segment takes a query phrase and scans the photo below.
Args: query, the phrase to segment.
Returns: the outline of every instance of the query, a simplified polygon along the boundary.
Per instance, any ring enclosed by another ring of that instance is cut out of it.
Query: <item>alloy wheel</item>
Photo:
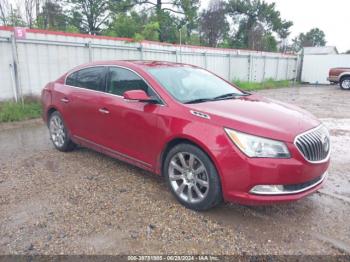
[[[350,89],[350,79],[347,79],[343,80],[341,84],[343,89]]]
[[[179,152],[172,157],[170,161],[168,172],[169,172],[169,178],[171,186],[177,196],[183,200],[188,203],[197,203],[203,200],[207,196],[209,189],[209,179],[206,167],[205,166],[200,159],[193,154],[186,152]]]
[[[49,128],[50,132],[51,138],[54,144],[58,147],[63,147],[64,143],[65,143],[66,135],[64,125],[62,119],[57,115],[51,116]]]

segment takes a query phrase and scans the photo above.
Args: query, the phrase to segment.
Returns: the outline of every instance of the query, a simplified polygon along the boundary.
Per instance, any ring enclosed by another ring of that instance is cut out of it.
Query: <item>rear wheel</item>
[[[194,210],[201,211],[211,208],[217,205],[222,201],[222,197],[220,180],[215,167],[210,159],[202,150],[195,146],[188,144],[179,144],[170,150],[165,160],[163,170],[166,179],[171,191],[180,203],[181,203],[186,207]]]
[[[344,90],[350,90],[350,76],[346,76],[348,77],[343,77],[340,82],[340,87]]]
[[[51,141],[52,141],[56,149],[60,151],[65,152],[70,151],[74,149],[76,145],[73,143],[69,137],[69,135],[64,123],[63,119],[61,115],[57,110],[50,115],[49,122],[49,129]]]

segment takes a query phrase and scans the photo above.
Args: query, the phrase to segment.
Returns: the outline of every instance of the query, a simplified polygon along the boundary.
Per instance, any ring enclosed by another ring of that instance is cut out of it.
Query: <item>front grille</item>
[[[330,149],[330,144],[329,133],[326,127],[322,125],[314,129],[297,136],[295,142],[295,144],[306,160],[310,162],[318,162],[324,160],[328,157]]]
[[[321,176],[310,181],[298,184],[289,185],[285,185],[283,186],[284,190],[289,191],[297,191],[302,190],[306,188],[312,187],[312,186],[317,184],[321,181],[323,177]]]

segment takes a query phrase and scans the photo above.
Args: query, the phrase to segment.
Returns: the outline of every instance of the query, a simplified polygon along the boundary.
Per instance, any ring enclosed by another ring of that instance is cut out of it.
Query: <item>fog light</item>
[[[256,185],[258,186],[254,186],[250,191],[250,193],[257,194],[274,194],[283,193],[284,191],[283,185]]]

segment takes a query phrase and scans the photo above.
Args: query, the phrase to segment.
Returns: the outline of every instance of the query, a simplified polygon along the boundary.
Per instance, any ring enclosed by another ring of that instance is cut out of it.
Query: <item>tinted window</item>
[[[84,69],[78,71],[77,78],[75,86],[81,87],[93,90],[101,91],[105,91],[105,76],[106,68],[104,67],[93,67]]]
[[[77,84],[77,80],[76,82],[77,78],[78,72],[75,72],[71,74],[67,77],[66,81],[66,85],[77,86],[78,86]]]
[[[155,96],[154,92],[148,86],[142,78],[141,78],[136,74],[129,70],[121,68],[112,67],[111,66],[109,70],[108,85],[108,92],[116,95],[123,96],[124,92],[132,90],[142,90],[146,92],[149,96]]]

